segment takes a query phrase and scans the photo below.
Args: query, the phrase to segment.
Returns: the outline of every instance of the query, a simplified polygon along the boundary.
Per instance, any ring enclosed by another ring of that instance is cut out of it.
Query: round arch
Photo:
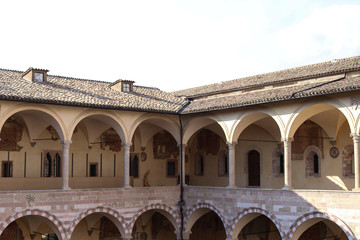
[[[43,218],[47,220],[47,222],[50,226],[55,232],[59,239],[60,240],[65,240],[66,238],[66,230],[64,227],[62,222],[55,216],[45,211],[44,211],[37,209],[34,209],[30,210],[26,210],[19,212],[13,214],[4,219],[0,225],[0,236],[6,228],[7,227],[13,222],[18,219],[28,216],[38,216]]]
[[[290,226],[290,230],[288,234],[288,239],[291,240],[297,240],[301,235],[303,233],[306,231],[310,223],[310,226],[320,221],[323,219],[329,220],[337,225],[340,229],[344,231],[349,240],[353,240],[356,239],[354,234],[351,229],[347,225],[347,224],[340,219],[335,216],[334,215],[321,212],[310,212],[312,213],[307,213],[295,220],[295,222]]]
[[[133,227],[137,219],[144,213],[153,210],[159,212],[169,220],[175,229],[175,231],[179,231],[181,222],[179,214],[173,209],[163,204],[153,204],[145,207],[139,210],[132,218],[128,226],[127,233],[131,233]]]
[[[329,110],[334,108],[341,112],[346,119],[348,124],[350,128],[350,132],[355,132],[355,121],[353,116],[350,110],[344,105],[340,102],[334,99],[328,98],[324,98],[320,99],[314,99],[306,101],[292,113],[286,125],[285,130],[285,138],[292,138],[299,127],[304,121],[319,112],[312,114],[311,110],[316,107],[321,105],[325,106],[322,109],[328,108]]]
[[[27,111],[37,111],[42,113],[50,117],[50,122],[57,132],[62,140],[66,140],[70,139],[67,130],[63,121],[59,115],[55,112],[46,106],[37,105],[29,104],[25,104],[21,103],[14,106],[9,109],[3,113],[0,119],[0,128],[1,130],[3,126],[7,119],[14,115],[14,114]]]
[[[122,236],[125,236],[127,225],[124,217],[119,214],[119,212],[114,209],[107,207],[98,207],[96,208],[88,209],[79,214],[70,224],[68,230],[68,234],[70,238],[72,234],[76,227],[80,222],[81,220],[85,219],[89,215],[98,213],[103,214],[113,222],[117,227]]]
[[[171,118],[166,116],[162,116],[161,118],[157,115],[150,113],[146,114],[144,114],[135,120],[130,128],[129,135],[129,139],[131,140],[136,130],[139,126],[140,124],[145,122],[147,121],[169,132],[174,138],[178,144],[180,143],[179,124],[178,122]],[[152,121],[155,120],[157,121]]]
[[[229,228],[229,233],[232,239],[236,239],[239,234],[243,228],[244,227],[250,222],[257,217],[261,215],[263,215],[267,217],[274,224],[278,230],[282,239],[285,239],[286,234],[283,230],[282,226],[275,216],[271,213],[267,211],[260,208],[246,208],[237,214],[237,216],[232,219],[231,224],[229,224],[230,230]]]
[[[268,108],[263,108],[265,109],[248,110],[239,114],[239,115],[234,122],[231,128],[230,135],[230,142],[236,142],[243,130],[245,130],[248,126],[257,121],[266,117],[271,117],[269,118],[273,119],[277,126],[280,134],[280,138],[284,137],[284,132],[285,126],[282,120],[278,114],[274,111]]]
[[[119,118],[114,114],[106,111],[96,110],[90,109],[92,110],[87,110],[78,114],[73,120],[69,128],[69,135],[70,139],[71,139],[74,132],[75,128],[80,122],[88,117],[97,116],[103,121],[110,125],[118,134],[119,135],[122,142],[130,142],[131,140],[132,139],[128,137],[126,130],[125,125],[121,119]]]
[[[221,121],[215,117],[211,116],[204,116],[202,117],[194,118],[187,122],[185,126],[184,125],[183,142],[185,144],[187,144],[191,137],[199,130],[205,127],[210,124],[215,123],[217,123],[223,131],[226,141],[228,141],[229,137],[229,132],[227,126]]]
[[[221,220],[224,226],[226,234],[228,231],[229,227],[225,220],[224,216],[222,214],[217,208],[210,204],[206,203],[199,203],[195,205],[186,213],[186,217],[184,223],[184,231],[191,231],[192,226],[195,224],[198,219],[207,213],[211,211],[215,212],[217,215]]]

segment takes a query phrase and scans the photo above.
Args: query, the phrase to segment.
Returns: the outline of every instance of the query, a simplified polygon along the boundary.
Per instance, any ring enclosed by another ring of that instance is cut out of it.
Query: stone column
[[[291,138],[282,138],[281,141],[283,142],[284,146],[284,185],[283,189],[286,190],[290,190],[292,187],[292,173],[291,146],[291,142],[294,140]]]
[[[182,233],[183,238],[181,238],[181,231],[175,231],[175,232],[177,239],[177,240],[181,240],[181,239],[185,240],[189,240],[190,238],[191,231],[183,231],[183,235]]]
[[[228,147],[229,151],[228,167],[229,179],[229,183],[228,187],[231,188],[235,188],[236,186],[235,179],[236,181],[235,164],[236,160],[235,153],[235,147],[237,143],[238,142],[227,142]]]
[[[186,157],[185,150],[187,145],[185,144],[183,144],[181,150],[181,146],[179,143],[178,145],[179,149],[182,153],[182,159],[180,159],[178,166],[178,173],[180,177],[181,173],[182,173],[182,176],[183,186],[185,186],[186,185],[185,180],[185,174],[186,176],[185,171]],[[181,171],[181,165],[182,167],[182,172]],[[181,182],[181,177],[180,180]],[[182,165],[181,164],[182,161]]]
[[[360,178],[359,153],[359,135],[355,133],[352,133],[350,134],[353,139],[354,147],[354,168],[355,182],[355,186],[354,190],[360,190],[360,181],[359,183]]]
[[[122,145],[124,149],[124,181],[123,188],[131,188],[130,183],[130,175],[129,171],[130,167],[130,161],[129,163],[130,157],[130,148],[132,144],[131,142],[129,143],[122,143]]]
[[[69,152],[70,144],[73,142],[70,140],[62,140],[61,143],[63,145],[62,148],[62,188],[63,190],[67,190],[71,189],[69,186]]]

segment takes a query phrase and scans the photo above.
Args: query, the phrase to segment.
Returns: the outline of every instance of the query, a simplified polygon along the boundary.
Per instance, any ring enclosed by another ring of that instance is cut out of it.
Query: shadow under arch
[[[296,240],[311,226],[319,222],[323,219],[328,220],[336,224],[346,235],[349,240],[354,240],[356,239],[355,235],[345,222],[335,216],[334,215],[316,211],[317,212],[313,212],[307,213],[296,219],[294,223],[290,226],[289,231],[287,235],[289,240]]]
[[[97,213],[110,219],[115,225],[118,229],[121,235],[125,236],[127,228],[127,225],[124,217],[120,215],[120,214],[117,210],[107,207],[96,207],[98,208],[94,208],[88,209],[79,214],[70,224],[68,229],[68,233],[69,239],[70,239],[76,227],[82,220],[91,215]]]
[[[211,124],[216,123],[221,129],[224,135],[226,141],[228,141],[229,132],[227,127],[223,122],[216,118],[211,116],[203,116],[201,117],[193,118],[188,122],[184,125],[183,138],[183,144],[187,144],[190,139],[196,132],[205,127]]]
[[[133,228],[136,221],[142,214],[147,212],[153,210],[156,212],[158,212],[167,218],[173,226],[175,229],[175,231],[179,231],[181,222],[179,214],[172,208],[164,204],[151,204],[141,209],[132,217],[127,229],[126,233],[131,233],[132,229]]]
[[[229,233],[231,237],[231,238],[236,239],[243,228],[254,219],[259,216],[263,215],[267,217],[276,227],[282,239],[285,239],[286,234],[283,230],[282,226],[275,216],[271,213],[267,211],[260,208],[246,208],[239,212],[236,217],[235,216],[230,224],[229,222]]]
[[[9,109],[2,114],[0,121],[0,129],[2,129],[7,119],[8,119],[15,114],[20,114],[18,115],[25,114],[31,112],[35,112],[40,113],[40,116],[37,116],[37,120],[42,117],[46,118],[51,125],[52,125],[59,135],[59,137],[63,140],[70,139],[67,130],[63,121],[59,115],[48,107],[41,106],[29,104],[25,104],[21,103],[14,106]]]
[[[256,122],[262,119],[269,117],[275,122],[277,128],[273,131],[269,131],[271,130],[263,128],[266,130],[275,138],[282,138],[284,135],[284,126],[285,126],[282,120],[278,114],[270,109],[266,108],[262,109],[250,110],[248,110],[239,114],[239,115],[234,122],[231,128],[230,135],[230,141],[232,142],[236,142],[241,134],[247,127]],[[277,129],[278,131],[280,132],[276,133]]]
[[[191,231],[191,229],[198,219],[199,219],[204,215],[209,212],[212,211],[220,218],[222,222],[226,232],[227,232],[228,228],[224,217],[220,211],[217,208],[210,204],[206,203],[199,203],[195,205],[189,210],[188,211],[185,216],[186,216],[184,223],[184,231]]]
[[[355,121],[353,116],[350,110],[344,105],[338,101],[331,98],[326,97],[319,99],[313,99],[303,102],[300,107],[299,107],[292,113],[290,118],[286,125],[285,130],[285,138],[292,138],[299,127],[305,120],[310,118],[315,115],[328,110],[336,109],[342,113],[346,120],[350,128],[350,132],[355,132]],[[321,111],[312,111],[319,107],[321,107]]]
[[[19,212],[13,214],[4,219],[0,224],[0,236],[4,231],[10,224],[18,219],[31,216],[40,217],[45,220],[47,224],[49,224],[50,228],[54,231],[59,239],[59,240],[63,240],[67,239],[66,236],[67,231],[66,230],[62,222],[55,216],[45,211],[37,209],[31,209],[33,210],[28,209],[30,210],[26,210]]]
[[[129,135],[129,140],[130,138],[131,140],[134,135],[136,130],[141,124],[146,122],[154,125],[167,131],[171,134],[178,144],[180,143],[180,136],[179,123],[177,120],[170,117],[165,116],[161,116],[150,113],[147,114],[144,114],[140,116],[140,117],[136,119],[130,128]]]

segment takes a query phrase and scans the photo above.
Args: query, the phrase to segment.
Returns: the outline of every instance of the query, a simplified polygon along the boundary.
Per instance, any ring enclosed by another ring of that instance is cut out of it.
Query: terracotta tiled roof
[[[24,72],[0,69],[0,99],[5,100],[10,100],[30,102],[58,104],[91,107],[95,107],[119,109],[155,112],[164,112],[175,113],[181,109],[187,102],[187,101],[155,88],[151,88],[138,86],[134,86],[132,93],[126,93],[111,89],[112,83],[107,82],[87,80],[48,75],[47,82],[42,83],[36,82],[31,82],[22,78]]]
[[[138,86],[133,86],[133,92],[128,93],[115,90],[111,87],[114,83],[48,75],[47,82],[31,82],[22,78],[24,72],[0,69],[0,100],[8,100],[28,102],[45,103],[87,107],[117,109],[152,112],[181,113],[185,114],[218,110],[294,99],[329,94],[351,91],[360,90],[360,74],[344,74],[353,71],[360,71],[360,56],[354,57],[275,72],[230,81],[171,93],[167,93],[158,89]],[[190,102],[178,96],[186,96],[193,100]]]
[[[303,98],[337,93],[360,90],[360,74],[353,77],[339,77],[335,79],[321,83],[314,82],[303,84],[292,84],[287,86],[277,87],[269,89],[262,89],[254,91],[240,92],[230,94],[216,95],[212,97],[194,99],[186,108],[183,112],[184,114],[210,111],[240,107],[274,102],[290,100],[298,98]]]
[[[234,91],[279,83],[284,83],[292,81],[339,73],[356,70],[360,70],[360,55],[355,57],[341,59],[310,65],[294,68],[263,74],[242,78],[229,81],[192,88],[174,92],[173,93],[178,96],[184,96],[189,98],[193,98],[221,93]]]

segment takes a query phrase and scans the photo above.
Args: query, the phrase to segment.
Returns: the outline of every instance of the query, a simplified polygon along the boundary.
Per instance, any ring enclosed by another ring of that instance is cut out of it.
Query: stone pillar
[[[355,133],[352,133],[350,134],[353,139],[354,147],[354,168],[355,182],[355,186],[354,190],[360,190],[360,181],[359,183],[360,178],[359,153],[359,135]]]
[[[291,138],[284,138],[282,139],[281,139],[284,145],[284,185],[283,189],[286,190],[290,190],[292,187],[292,173],[291,146],[291,142],[294,140]]]
[[[191,231],[183,231],[182,237],[184,238],[181,238],[181,232],[179,231],[175,231],[175,232],[177,239],[177,240],[181,240],[181,239],[185,240],[189,240],[190,238]]]
[[[62,148],[62,188],[63,190],[67,190],[71,189],[69,186],[69,152],[70,144],[73,142],[70,140],[62,140],[61,143],[63,145]]]
[[[124,236],[126,237],[121,237],[121,239],[126,240],[130,240],[134,239],[130,236]]]
[[[181,150],[181,145],[179,144],[178,143],[179,149],[182,153],[182,159],[180,159],[178,166],[178,173],[180,177],[181,173],[182,173],[182,176],[183,186],[185,186],[186,185],[185,180],[185,174],[186,176],[185,171],[186,157],[185,150],[187,145],[185,144],[182,145],[182,149]],[[182,172],[181,171],[181,161],[182,163]],[[181,182],[181,177],[180,180]]]
[[[130,148],[132,144],[131,142],[129,143],[122,143],[122,145],[124,149],[124,181],[123,188],[131,188],[130,183],[130,172],[129,174],[130,166]]]
[[[238,142],[227,142],[228,147],[229,151],[228,167],[229,177],[229,183],[228,187],[231,188],[237,187],[235,182],[236,178],[235,168],[236,170],[235,165],[236,160],[235,153],[235,147],[237,143]]]

